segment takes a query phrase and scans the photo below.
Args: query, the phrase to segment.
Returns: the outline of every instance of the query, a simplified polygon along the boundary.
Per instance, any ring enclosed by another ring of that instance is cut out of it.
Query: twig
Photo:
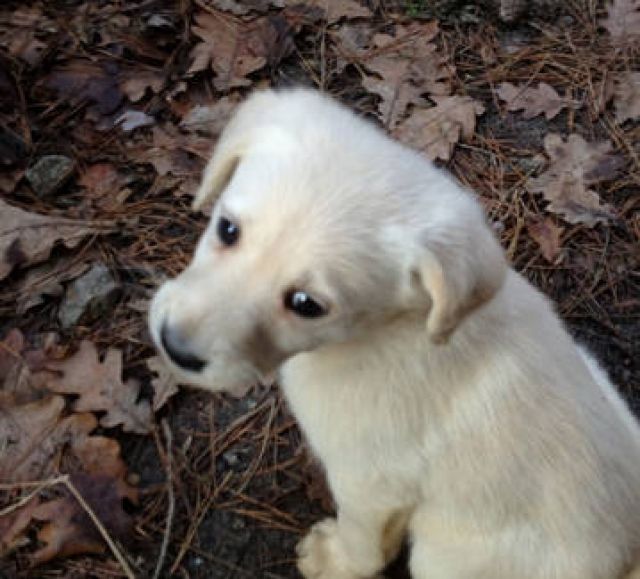
[[[128,579],[135,579],[135,575],[131,569],[128,563],[103,525],[92,509],[87,503],[70,479],[69,475],[65,475],[60,478],[59,482],[63,483],[80,504],[92,521],[100,533],[123,570]]]
[[[16,502],[0,511],[0,517],[5,516],[28,503],[31,499],[43,489],[64,482],[60,476],[52,479],[39,481],[35,481],[27,483],[20,483],[25,488],[30,488],[33,484],[36,487],[29,493],[21,498]],[[15,484],[11,486],[16,486]]]
[[[0,490],[5,490],[15,488],[36,488],[26,498],[22,499],[15,504],[3,510],[0,515],[6,514],[25,503],[37,493],[44,488],[60,484],[64,484],[84,510],[98,530],[122,568],[128,579],[135,579],[135,575],[124,557],[95,513],[72,482],[68,474],[51,479],[38,481],[19,482],[7,484],[0,484]]]
[[[166,443],[165,466],[167,473],[167,481],[168,505],[166,523],[163,539],[160,552],[152,579],[158,579],[165,562],[172,528],[175,510],[175,499],[173,487],[172,449],[172,434],[167,422],[164,418],[161,423]]]

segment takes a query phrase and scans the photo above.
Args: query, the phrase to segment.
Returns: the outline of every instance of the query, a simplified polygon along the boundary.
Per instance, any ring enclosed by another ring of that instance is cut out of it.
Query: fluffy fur
[[[546,298],[509,267],[476,201],[446,174],[333,101],[313,91],[257,92],[241,106],[225,131],[204,174],[195,205],[220,196],[190,267],[160,289],[152,305],[150,326],[157,344],[164,323],[182,349],[207,362],[201,372],[173,368],[184,381],[212,390],[229,390],[277,372],[285,397],[326,471],[338,508],[337,517],[316,524],[298,546],[299,569],[307,579],[361,579],[376,576],[397,550],[407,532],[411,543],[410,567],[414,579],[616,579],[633,572],[640,543],[640,429],[602,370],[568,335]],[[330,310],[327,316],[304,320],[283,306],[283,296],[292,288],[305,290]],[[242,230],[237,245],[225,248],[215,232],[221,215],[233,220]]]

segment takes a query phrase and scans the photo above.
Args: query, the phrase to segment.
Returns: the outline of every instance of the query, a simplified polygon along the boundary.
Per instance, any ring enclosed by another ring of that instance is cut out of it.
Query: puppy
[[[396,553],[405,534],[411,538],[410,568],[414,579],[616,579],[634,571],[640,544],[640,429],[602,370],[569,336],[547,300],[508,265],[476,201],[446,174],[325,96],[306,90],[255,93],[238,110],[221,137],[195,197],[195,208],[218,197],[209,224],[186,271],[160,288],[151,307],[150,328],[158,347],[181,380],[214,391],[233,390],[277,374],[286,399],[325,470],[338,508],[337,516],[316,524],[298,546],[300,572],[308,579],[358,579],[374,577]]]

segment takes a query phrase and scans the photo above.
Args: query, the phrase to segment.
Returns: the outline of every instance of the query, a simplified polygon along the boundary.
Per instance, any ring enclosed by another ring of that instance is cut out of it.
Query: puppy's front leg
[[[347,504],[340,504],[339,497],[335,497],[338,502],[338,517],[326,519],[314,525],[298,546],[298,568],[306,579],[369,579],[380,576],[376,574],[398,553],[404,534],[407,518],[404,514],[387,510],[366,510]],[[366,500],[361,501],[366,504]]]

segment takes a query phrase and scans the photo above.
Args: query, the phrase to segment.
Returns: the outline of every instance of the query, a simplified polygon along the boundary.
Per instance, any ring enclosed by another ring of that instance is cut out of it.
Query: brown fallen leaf
[[[552,219],[548,218],[536,219],[527,225],[527,229],[531,237],[540,247],[543,256],[550,264],[556,264],[562,245],[561,238],[564,228],[557,226]]]
[[[96,163],[86,168],[81,174],[78,180],[78,184],[85,190],[87,196],[98,203],[102,207],[101,201],[104,202],[105,197],[114,198],[129,181],[112,163]]]
[[[587,187],[613,177],[620,167],[621,159],[611,154],[611,142],[588,143],[579,135],[571,133],[565,143],[560,135],[551,133],[545,139],[545,148],[551,163],[546,171],[538,177],[529,179],[526,186],[533,193],[541,193],[549,203],[548,209],[561,216],[570,223],[582,223],[591,227],[599,222],[606,222],[613,217],[612,208],[606,205],[601,205],[598,194]]]
[[[111,536],[123,542],[131,538],[132,520],[122,507],[125,498],[137,505],[138,500],[138,491],[126,482],[127,468],[120,455],[120,447],[116,440],[101,436],[88,436],[73,441],[70,453],[76,463],[72,467],[71,482],[75,487]],[[32,556],[36,564],[55,558],[81,553],[100,553],[104,551],[104,544],[101,536],[93,523],[81,505],[67,490],[63,488],[62,497],[43,504],[34,511],[33,518],[47,522],[38,534],[38,539],[46,545]]]
[[[159,93],[163,87],[165,82],[165,76],[161,71],[149,70],[135,70],[128,72],[120,77],[119,85],[120,89],[128,98],[132,102],[139,102],[146,94],[148,90],[155,94]]]
[[[360,18],[370,18],[372,14],[369,8],[354,0],[307,0],[304,4],[312,8],[319,8],[324,11],[326,20],[328,24],[333,24],[343,19],[348,20]],[[293,6],[301,3],[297,0],[287,0],[287,6]]]
[[[8,381],[14,382],[13,376],[18,372],[20,367],[24,365],[22,358],[22,353],[25,347],[25,340],[21,331],[14,328],[9,331],[4,339],[0,341],[0,382],[3,386],[2,390],[5,391],[4,383]]]
[[[167,366],[159,356],[155,356],[146,360],[146,364],[150,371],[157,375],[151,382],[154,391],[153,404],[153,410],[157,411],[166,404],[171,397],[178,392],[178,382]]]
[[[628,72],[617,79],[614,96],[615,114],[618,123],[623,123],[629,120],[634,120],[640,117],[640,72]]]
[[[127,467],[121,456],[120,444],[114,439],[103,436],[87,436],[74,441],[70,453],[77,464],[69,469],[77,472],[81,472],[94,476],[107,476],[114,479],[116,488],[120,496],[125,497],[136,505],[139,498],[138,490],[127,482]]]
[[[285,4],[284,0],[196,0],[196,4],[204,8],[211,7],[227,12],[229,12],[237,16],[244,16],[253,12],[262,14],[267,12],[272,8],[283,8]]]
[[[6,277],[14,267],[22,267],[43,261],[48,258],[52,248],[57,241],[62,241],[65,246],[69,248],[75,247],[88,235],[107,230],[110,224],[106,222],[90,224],[55,216],[45,216],[28,212],[8,204],[0,199],[0,280]]]
[[[55,474],[68,472],[72,474],[71,481],[111,535],[123,541],[131,536],[132,520],[123,508],[123,499],[127,498],[135,504],[138,500],[138,491],[126,481],[127,469],[121,457],[119,444],[115,440],[102,436],[88,436],[97,425],[96,417],[90,413],[65,415],[65,403],[62,396],[49,396],[22,404],[8,398],[0,417],[0,439],[2,443],[2,459],[0,463],[0,480],[7,484],[36,480],[45,480]],[[83,508],[63,485],[48,486],[61,493],[60,497],[43,503],[37,496],[11,512],[9,517],[0,517],[0,555],[15,548],[29,545],[31,541],[26,534],[32,518],[45,523],[38,533],[38,540],[45,545],[31,556],[36,564],[52,558],[80,553],[98,553],[104,550],[102,538]],[[25,349],[24,339],[19,332],[13,330],[1,344],[0,353],[11,349],[13,354]],[[0,361],[5,389],[12,363],[3,354]],[[41,365],[36,356],[23,352],[24,365],[33,367],[36,372]],[[51,375],[49,371],[39,370],[39,374]]]
[[[50,396],[40,400],[19,405],[6,407],[0,415],[0,438],[3,442],[3,457],[0,463],[0,481],[11,482],[43,479],[57,471],[63,447],[76,439],[85,436],[97,426],[97,419],[90,413],[75,414],[62,418],[65,402],[62,396]]]
[[[112,65],[103,67],[88,60],[76,59],[63,66],[55,68],[43,79],[42,84],[47,87],[56,90],[60,96],[75,104],[86,102],[93,103],[88,111],[98,115],[107,115],[115,112],[121,103],[124,96],[118,85],[118,68]]]
[[[175,126],[168,124],[160,127],[152,127],[152,143],[143,145],[129,150],[130,157],[139,163],[150,163],[160,176],[172,176],[176,177],[177,194],[194,194],[203,169],[210,155],[214,142],[213,138],[193,133],[188,135],[179,132]]]
[[[148,433],[152,427],[152,416],[150,404],[145,400],[139,400],[140,385],[134,380],[122,381],[122,353],[116,349],[109,349],[101,362],[95,347],[91,342],[83,341],[75,354],[66,359],[48,364],[49,369],[61,373],[60,377],[54,377],[47,381],[48,388],[53,392],[80,395],[74,404],[75,412],[105,412],[99,423],[106,428],[121,425],[124,431],[142,434]]]
[[[50,395],[45,386],[46,377],[42,372],[47,361],[63,357],[66,350],[57,343],[57,337],[54,333],[41,336],[42,346],[38,348],[32,348],[26,341],[20,330],[14,328],[8,332],[6,336],[0,343],[0,408],[9,408],[39,400]]]
[[[32,379],[32,373],[26,355],[27,344],[21,331],[14,328],[8,332],[6,336],[0,343],[0,408],[5,408],[33,401],[42,395],[43,391],[37,381]]]
[[[600,24],[609,32],[611,39],[611,43],[615,46],[620,48],[631,45],[640,41],[640,0],[612,0],[607,7],[607,15],[605,19],[600,20]]]
[[[22,507],[0,517],[0,558],[4,558],[16,549],[28,544],[28,540],[24,536],[30,523],[35,511],[40,504],[39,496],[34,496],[25,504]]]
[[[379,107],[380,117],[384,126],[391,130],[395,128],[405,115],[409,106],[414,105],[424,106],[426,102],[424,98],[426,94],[443,96],[450,93],[451,68],[446,65],[444,59],[438,54],[436,46],[430,42],[438,33],[437,21],[421,24],[413,24],[406,27],[398,26],[396,37],[380,34],[374,36],[374,42],[378,47],[374,56],[364,62],[365,67],[378,76],[364,76],[363,85],[367,90],[380,96],[381,100]]]
[[[448,160],[456,143],[463,137],[469,140],[475,131],[476,117],[484,113],[484,107],[478,102],[467,96],[451,96],[439,97],[431,97],[436,102],[436,106],[429,109],[417,109],[402,123],[398,126],[394,134],[403,143],[423,152],[432,160],[439,159]]]
[[[505,100],[507,110],[512,111],[524,110],[523,115],[525,119],[529,119],[539,115],[544,114],[547,120],[551,120],[561,112],[561,110],[567,107],[569,103],[566,99],[560,96],[553,87],[543,82],[539,83],[537,88],[526,86],[517,86],[507,82],[503,82],[498,87],[496,92],[500,99]]]
[[[62,497],[39,505],[32,513],[32,518],[45,523],[36,536],[44,545],[31,556],[32,561],[37,565],[58,557],[66,557],[84,553],[103,553],[106,549],[102,536],[89,516],[74,496],[65,488],[62,493]],[[117,479],[108,475],[75,474],[71,476],[71,482],[97,517],[111,537],[125,543],[132,539],[133,522],[131,516],[126,513],[123,507],[123,497],[118,487]]]
[[[0,46],[4,46],[12,56],[17,57],[32,66],[38,65],[47,47],[46,43],[41,40],[41,31],[51,32],[56,29],[54,23],[43,15],[41,9],[36,6],[29,7],[20,6],[15,9],[0,15]]]
[[[336,48],[336,73],[342,73],[346,66],[353,63],[359,63],[366,57],[367,51],[371,44],[373,37],[373,27],[370,21],[363,21],[349,22],[342,25],[334,31],[330,31],[330,35]]]
[[[62,256],[54,260],[50,260],[29,269],[25,276],[16,283],[16,313],[21,314],[44,302],[46,296],[60,297],[64,292],[63,284],[82,275],[89,267],[88,260],[78,260],[76,255]]]
[[[195,131],[213,136],[218,136],[228,121],[238,102],[237,98],[231,97],[224,97],[211,104],[198,104],[192,107],[189,111],[183,118],[179,126],[183,129],[189,131]]]
[[[290,27],[282,15],[258,18],[248,23],[233,18],[222,12],[210,11],[197,12],[194,17],[195,22],[192,26],[192,31],[201,41],[194,48],[191,53],[192,62],[188,72],[193,73],[203,71],[210,67],[216,74],[213,82],[216,89],[226,91],[234,87],[248,86],[252,83],[247,77],[250,73],[260,70],[268,63],[273,66],[292,51],[294,46],[290,33]]]

